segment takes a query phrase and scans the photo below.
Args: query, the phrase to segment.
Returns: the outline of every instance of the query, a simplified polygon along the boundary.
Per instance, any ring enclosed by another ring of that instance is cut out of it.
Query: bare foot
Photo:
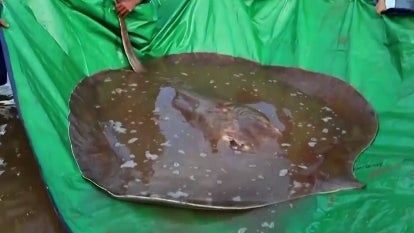
[[[122,17],[126,17],[135,7],[143,1],[144,0],[118,0],[116,4],[116,10],[118,15]]]
[[[9,26],[9,24],[5,21],[2,19],[0,19],[0,26],[6,28],[10,27]]]
[[[382,12],[386,10],[385,0],[379,0],[377,4],[376,5],[376,11],[380,16]]]

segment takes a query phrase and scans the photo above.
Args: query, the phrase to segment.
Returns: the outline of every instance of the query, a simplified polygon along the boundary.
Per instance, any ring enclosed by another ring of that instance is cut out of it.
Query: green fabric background
[[[293,207],[285,204],[244,213],[220,214],[143,205],[113,200],[83,179],[70,153],[68,138],[68,100],[72,90],[83,77],[105,69],[117,69],[128,65],[121,46],[117,19],[113,9],[113,0],[8,0],[2,14],[11,25],[5,32],[21,113],[44,177],[57,208],[73,233],[195,232],[200,233],[284,232],[295,233],[387,232],[414,232],[414,21],[413,17],[391,18],[377,16],[370,0],[154,0],[137,8],[127,20],[136,54],[146,59],[176,53],[200,51],[232,55],[270,64],[298,67],[335,76],[352,84],[371,102],[379,114],[380,130],[373,146],[363,153],[355,165],[357,177],[368,185],[366,189],[309,197],[294,203]],[[264,223],[275,223],[272,229]]]

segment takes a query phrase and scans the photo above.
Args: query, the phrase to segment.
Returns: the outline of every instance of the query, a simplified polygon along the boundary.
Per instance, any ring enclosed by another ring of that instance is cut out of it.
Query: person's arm
[[[385,0],[378,0],[376,6],[376,10],[379,15],[381,15],[382,12],[386,10],[386,4]]]
[[[122,0],[116,3],[116,10],[118,15],[122,17],[126,17],[130,12],[134,10],[135,7],[145,1],[143,0]]]
[[[9,24],[5,21],[2,19],[0,19],[0,26],[6,28],[10,27],[9,26]]]

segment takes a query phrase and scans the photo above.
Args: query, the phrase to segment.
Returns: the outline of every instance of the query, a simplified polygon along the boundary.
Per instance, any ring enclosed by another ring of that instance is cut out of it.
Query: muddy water
[[[10,89],[7,85],[0,87],[0,226],[1,232],[14,233],[40,232],[45,233],[61,233],[65,232],[58,219],[49,200],[43,183],[42,182],[36,161],[29,145],[22,125],[17,116],[13,101],[10,101]]]
[[[225,64],[213,60],[209,57],[196,57],[183,61],[180,56],[173,56],[167,61],[163,59],[151,61],[148,65],[148,71],[141,77],[135,73],[126,71],[106,71],[88,78],[79,85],[71,98],[70,135],[75,156],[83,172],[89,179],[118,197],[134,198],[141,201],[152,201],[206,208],[226,209],[255,207],[290,200],[308,195],[361,187],[360,183],[353,178],[352,165],[361,148],[367,145],[373,137],[371,130],[365,131],[345,117],[347,113],[360,111],[360,106],[355,107],[343,101],[333,101],[307,92],[323,85],[325,81],[319,80],[307,73],[297,77],[305,78],[289,85],[280,77],[291,71],[287,69],[276,71],[237,59],[231,59]],[[359,117],[368,118],[375,124],[376,119],[370,115],[370,108],[362,109]],[[314,81],[303,89],[295,87],[303,84],[305,79]],[[347,111],[336,111],[338,105]],[[358,102],[360,96],[352,95]]]

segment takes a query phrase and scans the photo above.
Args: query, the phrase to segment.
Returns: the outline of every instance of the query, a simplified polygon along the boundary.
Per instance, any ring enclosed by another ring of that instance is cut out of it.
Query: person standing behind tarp
[[[414,14],[414,0],[373,0],[373,1],[376,6],[376,10],[378,14],[397,14],[395,15],[402,14],[407,14],[411,15]]]
[[[1,45],[0,47],[0,85],[3,85],[7,83],[7,72],[4,55],[3,50]],[[4,28],[7,28],[9,25],[2,19],[0,19],[0,26]],[[3,2],[1,2],[0,7],[0,14],[2,13],[3,7]]]
[[[0,46],[0,51],[1,55],[0,62],[0,85],[3,85],[7,83],[7,71],[5,63],[3,51],[2,46]]]

